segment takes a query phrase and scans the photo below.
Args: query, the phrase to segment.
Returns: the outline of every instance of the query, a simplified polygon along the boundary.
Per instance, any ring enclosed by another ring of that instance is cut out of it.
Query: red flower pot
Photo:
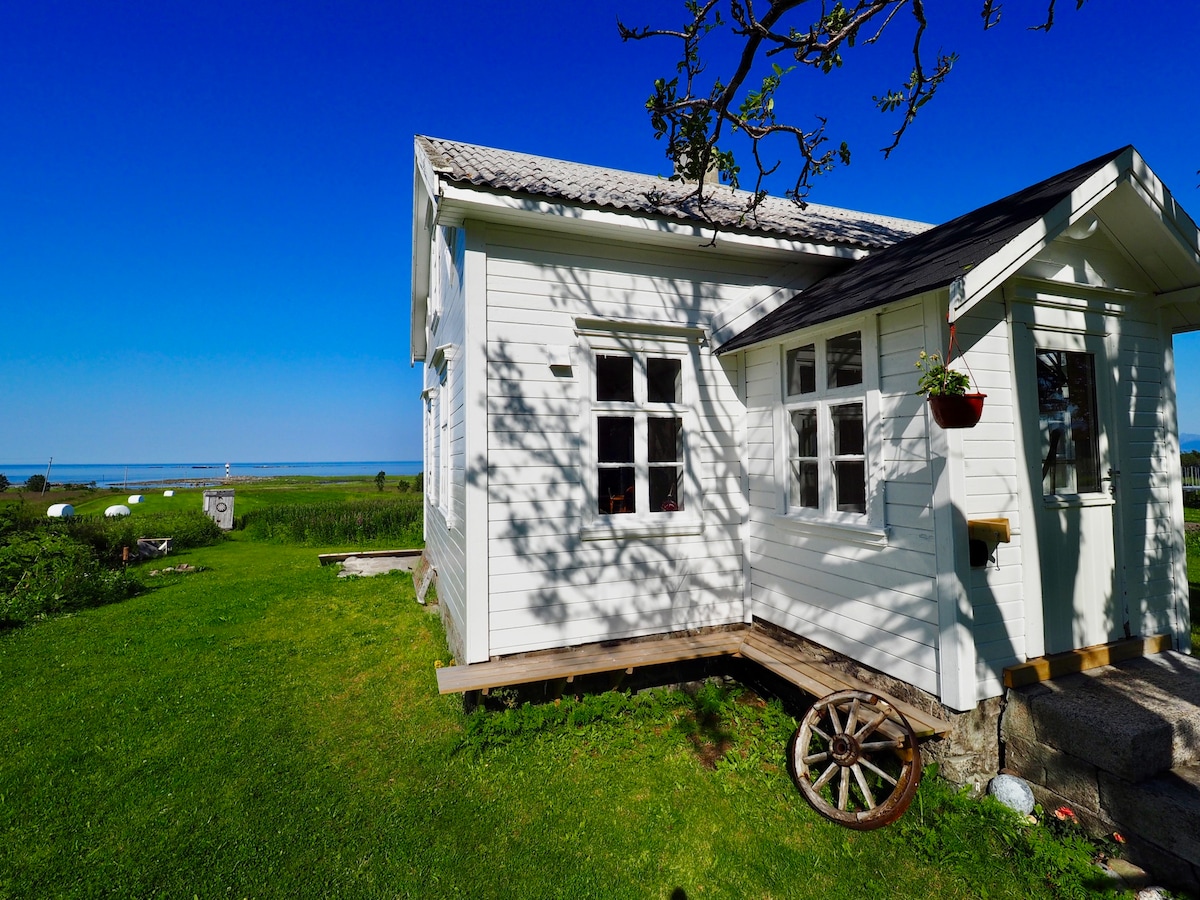
[[[942,428],[965,428],[974,427],[980,420],[986,395],[981,393],[969,393],[962,395],[949,395],[929,396],[929,403],[935,420]]]

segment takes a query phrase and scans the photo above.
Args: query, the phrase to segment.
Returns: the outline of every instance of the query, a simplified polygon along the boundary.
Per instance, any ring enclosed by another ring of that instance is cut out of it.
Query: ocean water
[[[154,483],[183,485],[220,484],[225,479],[226,463],[204,463],[112,464],[52,464],[48,480],[53,484],[87,484],[94,482],[100,487]],[[247,477],[373,475],[382,470],[389,476],[414,475],[423,470],[422,462],[409,461],[311,462],[232,462],[228,464],[230,478]],[[23,483],[32,475],[46,475],[46,465],[6,465],[0,462],[0,472],[15,486]]]

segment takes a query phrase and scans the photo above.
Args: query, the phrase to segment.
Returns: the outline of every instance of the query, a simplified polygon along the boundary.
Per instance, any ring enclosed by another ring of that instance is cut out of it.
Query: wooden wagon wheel
[[[855,830],[870,830],[895,822],[909,805],[919,785],[921,770],[917,741],[910,723],[890,704],[873,693],[849,690],[829,694],[815,703],[803,719],[791,741],[789,759],[792,776],[802,794],[817,812],[833,821]]]

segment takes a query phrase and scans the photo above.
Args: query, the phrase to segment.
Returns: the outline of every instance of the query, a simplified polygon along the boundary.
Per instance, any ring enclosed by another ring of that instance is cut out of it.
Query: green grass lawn
[[[928,778],[912,808],[897,826],[870,833],[852,833],[820,818],[806,806],[784,770],[779,711],[757,702],[727,702],[720,727],[730,746],[714,767],[697,743],[686,695],[663,694],[649,716],[614,712],[585,722],[508,733],[482,748],[463,745],[465,718],[460,698],[437,695],[433,663],[449,660],[437,615],[416,603],[408,575],[338,580],[334,568],[317,565],[316,550],[235,539],[174,557],[205,570],[149,580],[155,589],[132,599],[0,634],[0,898],[217,897],[709,898],[1040,897],[1084,895],[1085,885],[1058,877],[1057,845],[1034,841],[1036,853],[1015,853],[1034,832],[974,800],[967,803]]]

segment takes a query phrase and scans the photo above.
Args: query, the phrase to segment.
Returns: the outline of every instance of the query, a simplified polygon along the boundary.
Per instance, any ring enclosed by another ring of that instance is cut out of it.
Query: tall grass
[[[357,500],[350,502],[313,502],[271,506],[254,509],[239,517],[236,524],[253,539],[278,543],[291,543],[311,546],[362,545],[387,541],[408,546],[420,546],[423,533],[423,498],[419,495],[406,495],[388,499]]]

